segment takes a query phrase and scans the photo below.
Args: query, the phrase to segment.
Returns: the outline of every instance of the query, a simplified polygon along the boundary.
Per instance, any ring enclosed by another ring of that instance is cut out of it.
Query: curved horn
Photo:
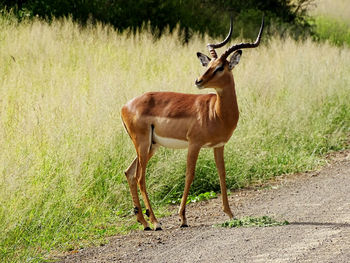
[[[221,42],[217,44],[207,44],[207,46],[209,50],[209,52],[213,58],[217,58],[217,54],[215,50],[217,48],[219,48],[223,46],[228,42],[231,37],[233,29],[233,16],[231,15],[230,25],[230,29],[228,34],[226,38]]]
[[[264,24],[264,17],[263,15],[261,25],[256,41],[253,43],[242,43],[234,45],[229,48],[223,53],[221,57],[226,59],[232,52],[239,49],[248,48],[254,48],[259,46],[261,38],[263,32]]]

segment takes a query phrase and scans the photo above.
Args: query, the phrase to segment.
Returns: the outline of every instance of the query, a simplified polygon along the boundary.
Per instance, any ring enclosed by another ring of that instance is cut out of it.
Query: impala
[[[122,107],[121,115],[123,123],[136,149],[137,156],[125,172],[134,205],[134,212],[137,217],[137,221],[141,223],[146,231],[151,229],[143,216],[137,189],[138,185],[146,207],[146,214],[149,218],[155,230],[161,230],[161,226],[154,215],[146,189],[145,175],[147,163],[159,146],[171,148],[188,148],[185,186],[179,210],[179,214],[182,228],[188,226],[185,211],[186,202],[195,173],[195,168],[199,152],[202,147],[208,147],[213,148],[215,161],[219,176],[222,196],[223,210],[229,217],[234,218],[228,202],[225,178],[224,151],[224,146],[230,138],[238,122],[239,115],[233,75],[231,71],[239,62],[243,48],[254,48],[259,45],[264,25],[263,19],[256,41],[252,43],[242,43],[230,46],[219,58],[215,50],[225,45],[231,37],[233,23],[231,18],[230,30],[225,40],[220,43],[207,45],[212,59],[198,51],[197,56],[202,64],[206,69],[205,73],[196,80],[195,84],[199,89],[214,88],[217,94],[187,94],[171,92],[148,92],[131,100]]]

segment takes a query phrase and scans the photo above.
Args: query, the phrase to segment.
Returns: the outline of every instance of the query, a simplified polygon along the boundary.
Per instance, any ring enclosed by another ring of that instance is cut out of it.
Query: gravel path
[[[336,155],[331,165],[318,172],[279,177],[265,187],[261,187],[251,190],[246,190],[232,193],[229,198],[232,209],[236,217],[249,216],[261,216],[266,215],[278,220],[286,220],[291,223],[286,226],[260,228],[256,227],[231,229],[212,227],[213,224],[224,222],[228,219],[221,210],[221,200],[217,199],[189,205],[187,209],[189,228],[180,229],[177,215],[161,219],[164,231],[151,232],[137,231],[125,236],[112,237],[108,245],[101,247],[84,249],[75,254],[63,256],[60,262],[189,262],[350,262],[350,152],[346,151]]]

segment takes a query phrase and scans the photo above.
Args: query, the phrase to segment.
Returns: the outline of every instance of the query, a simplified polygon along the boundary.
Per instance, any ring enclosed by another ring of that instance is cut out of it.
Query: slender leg
[[[193,181],[195,173],[195,168],[198,157],[199,152],[201,147],[196,145],[190,144],[188,150],[187,160],[186,177],[184,192],[182,198],[179,210],[179,214],[181,221],[181,227],[187,227],[187,221],[185,213],[186,203],[190,188],[191,185]]]
[[[150,220],[151,221],[153,225],[155,230],[161,230],[161,227],[155,216],[150,203],[146,188],[146,184],[145,175],[147,163],[154,153],[156,149],[155,145],[153,145],[149,151],[149,147],[144,149],[140,149],[140,160],[138,168],[141,170],[139,171],[138,172],[138,184],[144,201],[147,209],[146,211],[146,215],[149,216]]]
[[[221,189],[223,206],[223,210],[229,217],[231,219],[233,218],[233,214],[229,206],[227,194],[226,185],[226,177],[224,159],[224,147],[219,147],[221,148],[214,148],[214,155],[217,168],[220,180],[220,185]]]
[[[136,173],[137,167],[139,166],[138,163],[138,159],[137,156],[129,167],[125,172],[126,177],[130,188],[130,193],[131,193],[134,206],[134,212],[137,218],[137,221],[141,223],[144,227],[145,230],[150,230],[149,224],[147,222],[144,218],[143,213],[142,215],[142,210],[137,190]]]
[[[136,170],[138,161],[138,157],[135,157],[133,161],[130,165],[125,171],[125,175],[131,174],[135,176],[136,174]]]

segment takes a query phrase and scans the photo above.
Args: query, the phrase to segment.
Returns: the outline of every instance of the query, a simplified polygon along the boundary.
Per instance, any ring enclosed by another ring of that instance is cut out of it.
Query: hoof
[[[186,224],[184,224],[179,227],[181,228],[187,228],[189,226]]]
[[[153,230],[149,227],[146,227],[145,226],[144,231],[150,231]]]
[[[161,231],[163,229],[159,226],[155,228],[155,231]]]

